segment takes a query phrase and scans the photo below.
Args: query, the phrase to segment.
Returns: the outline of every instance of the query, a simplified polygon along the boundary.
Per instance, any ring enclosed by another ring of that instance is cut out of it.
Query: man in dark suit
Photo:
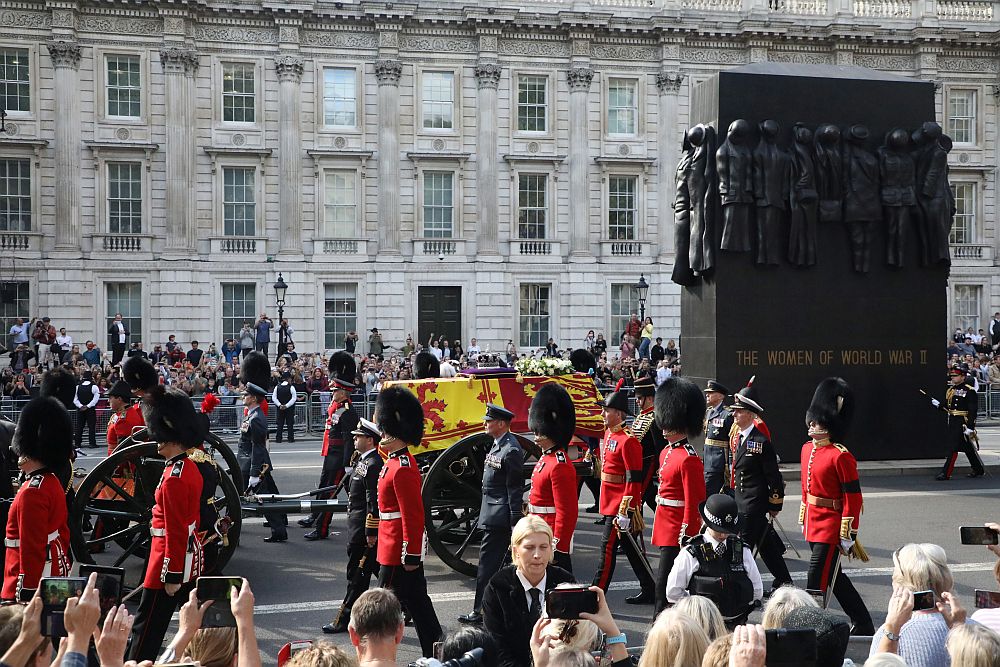
[[[734,452],[733,465],[733,483],[739,514],[740,538],[752,551],[759,550],[761,558],[774,577],[773,589],[791,583],[791,577],[783,559],[784,545],[771,526],[769,519],[775,517],[782,509],[784,493],[784,483],[778,466],[776,453],[769,438],[755,423],[755,418],[762,415],[763,409],[759,403],[742,392],[736,394],[732,410],[735,427],[730,444]]]
[[[477,624],[483,622],[480,610],[485,589],[500,567],[510,546],[512,528],[522,516],[524,479],[523,470],[524,452],[517,440],[510,432],[510,424],[514,417],[513,413],[498,405],[488,403],[484,423],[485,432],[493,438],[493,444],[485,459],[483,478],[483,497],[480,510],[479,523],[482,533],[475,599],[472,613],[458,617],[460,622]]]
[[[989,331],[993,348],[996,349],[999,344],[1000,346],[1000,312],[995,312],[991,322]]]
[[[124,356],[127,345],[128,338],[130,333],[121,313],[116,313],[114,320],[110,326],[108,332],[110,336],[112,347],[112,365],[115,366],[119,364]]]

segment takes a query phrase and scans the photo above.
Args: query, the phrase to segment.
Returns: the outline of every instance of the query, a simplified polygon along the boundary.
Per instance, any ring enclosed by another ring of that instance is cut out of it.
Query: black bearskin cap
[[[239,377],[239,382],[244,385],[252,383],[260,387],[266,391],[270,390],[272,382],[271,373],[271,366],[266,356],[260,352],[254,351],[249,354],[241,363]]]
[[[554,382],[549,382],[539,388],[530,405],[528,419],[529,429],[536,434],[545,436],[552,440],[555,445],[565,447],[570,443],[575,430],[576,422],[574,405],[570,396],[564,387]]]
[[[401,385],[395,385],[384,389],[379,393],[375,408],[376,421],[383,434],[393,437],[410,445],[419,445],[422,441],[424,429],[424,414],[421,404],[413,392]]]
[[[654,403],[655,424],[662,430],[683,433],[691,438],[702,434],[706,410],[706,399],[701,389],[693,382],[686,378],[673,376],[666,379],[655,392]]]
[[[45,467],[55,470],[59,470],[67,466],[73,449],[73,429],[71,417],[62,404],[55,397],[47,396],[33,399],[26,404],[20,413],[12,443],[12,450],[17,457],[24,456],[40,461]]]
[[[205,416],[197,414],[190,396],[178,390],[157,386],[148,392],[141,403],[141,408],[149,439],[160,443],[167,442],[177,442],[187,449],[201,444],[206,434],[207,426]]]
[[[571,364],[577,372],[585,373],[589,373],[593,370],[596,370],[596,361],[593,355],[586,349],[580,348],[572,351],[569,358]]]
[[[330,373],[331,379],[335,378],[347,381],[351,383],[355,383],[357,374],[357,369],[355,360],[352,354],[345,351],[333,352],[328,363],[328,369]]]
[[[434,354],[427,352],[421,352],[416,355],[414,362],[414,379],[440,378],[440,363]]]
[[[829,377],[820,382],[816,389],[811,403],[806,413],[805,419],[807,427],[812,420],[826,427],[832,440],[841,441],[844,437],[849,426],[853,413],[853,393],[846,381],[838,377]]]
[[[128,358],[125,362],[122,368],[122,379],[126,381],[130,386],[134,390],[148,391],[159,385],[159,379],[157,371],[146,359],[137,355]]]
[[[76,392],[77,378],[67,367],[57,366],[43,375],[40,390],[40,396],[56,398],[67,410],[75,407],[73,402]]]

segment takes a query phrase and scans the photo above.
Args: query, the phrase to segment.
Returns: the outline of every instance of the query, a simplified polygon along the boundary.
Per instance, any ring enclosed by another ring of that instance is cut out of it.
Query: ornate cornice
[[[682,73],[678,72],[662,70],[656,74],[656,85],[661,93],[678,93],[686,75]]]
[[[488,88],[497,89],[502,72],[502,68],[498,63],[491,61],[480,61],[475,64],[474,72],[479,89]]]
[[[176,47],[165,47],[160,50],[159,54],[161,64],[165,73],[191,74],[197,70],[199,65],[199,60],[197,52],[191,49]]]
[[[398,86],[402,71],[402,64],[399,60],[391,59],[380,59],[375,62],[375,73],[379,86],[387,85]]]
[[[567,76],[569,87],[571,91],[581,91],[588,92],[596,71],[587,67],[574,67],[568,71]]]
[[[76,42],[60,41],[51,41],[46,44],[49,53],[55,67],[58,68],[67,67],[75,69],[78,67],[81,57],[81,46]]]
[[[304,70],[304,61],[301,57],[290,54],[285,54],[275,57],[275,66],[279,81],[289,81],[296,83],[300,83]]]

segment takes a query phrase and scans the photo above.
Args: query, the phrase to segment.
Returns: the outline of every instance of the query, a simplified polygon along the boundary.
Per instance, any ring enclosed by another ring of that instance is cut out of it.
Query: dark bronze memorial
[[[947,179],[947,155],[952,143],[935,121],[934,83],[853,67],[759,63],[720,73],[693,88],[688,132],[676,177],[679,193],[674,205],[678,260],[673,279],[682,286],[682,348],[685,374],[700,382],[714,377],[736,391],[755,375],[754,388],[778,452],[784,461],[796,461],[807,436],[804,416],[817,382],[829,376],[843,376],[855,391],[857,411],[847,440],[859,459],[936,458],[947,453],[945,422],[918,389],[942,397],[946,380],[943,345],[946,316],[946,284],[950,263],[947,241],[954,205]],[[714,136],[719,136],[713,167],[703,161]]]

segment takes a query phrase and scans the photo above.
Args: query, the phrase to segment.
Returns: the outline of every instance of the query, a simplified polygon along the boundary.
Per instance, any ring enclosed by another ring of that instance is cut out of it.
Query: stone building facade
[[[856,65],[937,81],[939,119],[956,141],[951,156],[958,211],[954,233],[950,326],[980,326],[1000,304],[1000,278],[995,271],[998,59],[998,4],[966,0],[427,0],[408,2],[126,0],[6,0],[0,4],[0,88],[7,117],[0,143],[0,305],[4,318],[47,314],[81,340],[103,331],[118,310],[147,347],[175,332],[180,340],[221,341],[264,310],[275,317],[273,284],[279,272],[289,285],[286,307],[300,352],[341,347],[344,330],[379,328],[390,344],[432,331],[502,349],[510,338],[523,350],[546,342],[578,346],[590,328],[616,340],[625,316],[638,309],[632,285],[642,274],[651,286],[645,310],[664,339],[679,334],[679,290],[671,282],[673,174],[692,87],[722,68],[759,61]]]

